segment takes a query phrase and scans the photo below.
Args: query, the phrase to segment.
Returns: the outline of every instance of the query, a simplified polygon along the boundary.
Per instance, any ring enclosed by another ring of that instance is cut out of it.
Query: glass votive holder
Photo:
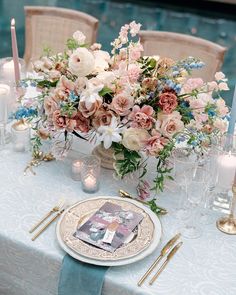
[[[90,155],[92,156],[87,156],[83,158],[83,161],[81,169],[81,182],[83,191],[87,193],[94,193],[98,191],[100,182],[100,178],[101,162],[100,158]]]
[[[73,180],[78,181],[82,180],[81,179],[81,172],[83,160],[82,156],[81,158],[77,159],[72,162],[71,172],[71,176]]]
[[[236,136],[226,136],[221,139],[218,145],[215,149],[213,155],[212,167],[210,167],[214,174],[214,185],[213,194],[214,198],[213,203],[213,209],[219,211],[227,213],[229,212],[230,204],[232,196],[232,186],[234,179],[236,167]]]
[[[10,141],[10,134],[6,132],[7,114],[7,106],[10,96],[9,98],[10,92],[10,86],[7,84],[3,82],[0,82],[0,148],[2,149],[5,145],[7,143]]]
[[[30,128],[28,124],[23,120],[21,120],[14,123],[11,128],[12,140],[12,147],[14,151],[19,152],[25,152],[30,150]]]
[[[14,65],[13,58],[11,57],[8,57],[0,59],[0,79],[4,81],[6,81],[13,84],[14,86],[15,82],[15,78]],[[24,59],[20,58],[19,59],[20,77],[22,79],[24,79],[26,75],[26,65]]]

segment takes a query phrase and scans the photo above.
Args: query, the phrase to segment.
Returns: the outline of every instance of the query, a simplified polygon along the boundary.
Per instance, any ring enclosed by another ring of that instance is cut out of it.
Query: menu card
[[[81,226],[75,232],[74,236],[88,243],[105,250],[111,252],[113,252],[122,245],[127,238],[141,221],[143,219],[143,215],[130,210],[127,211],[123,210],[121,206],[108,202],[107,202],[97,211]]]

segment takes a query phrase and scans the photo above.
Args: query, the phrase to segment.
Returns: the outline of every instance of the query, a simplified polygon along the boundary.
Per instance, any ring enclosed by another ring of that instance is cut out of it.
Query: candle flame
[[[15,19],[13,17],[11,21],[11,26],[15,26]]]

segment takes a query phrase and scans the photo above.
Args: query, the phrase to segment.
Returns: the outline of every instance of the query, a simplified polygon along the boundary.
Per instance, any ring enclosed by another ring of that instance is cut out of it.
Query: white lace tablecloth
[[[28,173],[25,177],[22,172],[28,160],[30,160],[30,154],[18,153],[10,151],[0,151],[0,295],[56,295],[60,270],[64,253],[60,248],[57,242],[55,232],[55,224],[51,225],[36,241],[32,242],[28,230],[37,220],[63,196],[69,199],[72,203],[91,196],[83,192],[80,187],[80,183],[72,180],[70,176],[70,161],[45,163],[36,169],[37,176]],[[139,262],[127,266],[110,268],[106,275],[102,295],[119,295],[146,294],[159,295],[163,294],[174,295],[236,295],[236,237],[223,234],[217,230],[214,223],[204,226],[202,238],[192,240],[184,240],[184,244],[152,287],[145,283],[141,288],[137,286],[137,282],[140,277],[147,269],[155,257],[157,257],[163,245],[176,232],[179,225],[177,220],[169,214],[160,218],[163,226],[163,234],[160,245],[152,255]],[[110,171],[103,170],[100,192],[95,195],[117,195],[118,188],[124,188],[134,192],[134,188],[126,183],[121,183],[112,179]],[[177,199],[177,194],[169,191],[159,196],[159,203],[170,211]],[[90,153],[91,147],[82,145],[80,148]],[[212,212],[216,219],[220,214]]]

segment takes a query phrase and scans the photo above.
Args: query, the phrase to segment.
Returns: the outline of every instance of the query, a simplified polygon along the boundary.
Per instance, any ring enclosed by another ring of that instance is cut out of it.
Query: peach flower
[[[168,139],[165,138],[161,136],[161,134],[156,130],[152,130],[152,137],[146,140],[145,145],[145,149],[148,155],[154,156],[158,156],[160,152],[168,142]]]
[[[184,128],[184,124],[181,120],[181,116],[179,112],[177,111],[172,112],[174,113],[169,114],[159,113],[158,118],[156,125],[158,131],[159,130],[160,131],[162,135],[168,138],[172,138],[176,133],[181,132]]]
[[[163,111],[164,112],[168,114],[172,113],[174,109],[178,106],[177,97],[173,92],[164,92],[159,96],[159,100],[158,104]]]
[[[87,133],[89,130],[89,119],[85,118],[79,110],[74,118],[76,121],[76,125],[75,129],[81,131],[79,132]]]
[[[87,118],[91,116],[100,108],[102,104],[102,100],[94,100],[96,101],[88,105],[86,105],[86,101],[80,101],[79,105],[79,109],[82,114],[85,118]]]
[[[133,97],[128,94],[124,91],[120,93],[116,95],[115,95],[110,106],[111,109],[115,111],[118,115],[123,116],[127,115],[132,107],[134,102]]]
[[[62,129],[66,127],[66,121],[64,116],[62,116],[60,110],[57,110],[53,112],[53,116],[52,118],[54,126],[57,129]]]
[[[95,114],[93,119],[92,120],[92,124],[96,129],[100,127],[101,126],[106,126],[110,125],[112,117],[113,117],[113,112],[111,110],[107,110],[103,108],[100,108]]]
[[[51,116],[58,108],[57,102],[52,98],[54,97],[49,96],[45,98],[44,103],[44,107],[46,115]]]
[[[133,109],[129,116],[129,119],[132,120],[131,127],[138,128],[151,129],[151,128],[153,124],[154,120],[152,116],[154,111],[152,107],[147,105],[145,105],[141,108],[137,105],[136,104],[133,108]]]
[[[213,124],[215,128],[219,129],[221,133],[225,133],[227,129],[227,122],[221,119],[217,118],[216,119]]]

